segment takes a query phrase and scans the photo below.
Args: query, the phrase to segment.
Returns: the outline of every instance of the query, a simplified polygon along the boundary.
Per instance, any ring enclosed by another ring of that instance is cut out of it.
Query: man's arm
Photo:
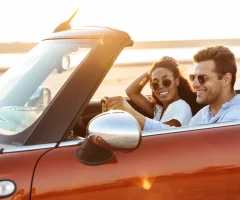
[[[129,113],[136,119],[139,124],[141,128],[141,130],[156,130],[163,129],[171,127],[170,126],[163,124],[159,121],[156,121],[148,118],[144,116],[131,107],[127,101],[122,97],[120,96],[116,96],[118,97],[111,97],[107,99],[106,104],[108,110],[123,110]]]
[[[164,124],[159,121],[158,121],[151,119],[150,119],[146,117],[145,119],[144,128],[143,126],[143,131],[154,130],[168,129],[172,127],[171,126]]]

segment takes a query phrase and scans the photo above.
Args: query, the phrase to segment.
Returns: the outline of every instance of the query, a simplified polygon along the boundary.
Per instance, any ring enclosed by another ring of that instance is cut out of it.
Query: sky
[[[74,28],[85,25],[100,25],[113,27],[128,32],[135,41],[152,40],[174,40],[189,39],[222,38],[240,38],[240,27],[238,21],[240,17],[240,0],[200,0],[107,0],[0,0],[0,42],[11,42],[15,41],[32,42],[37,42],[51,34],[55,27],[63,21],[69,18],[76,8],[79,8],[79,12],[72,22]]]

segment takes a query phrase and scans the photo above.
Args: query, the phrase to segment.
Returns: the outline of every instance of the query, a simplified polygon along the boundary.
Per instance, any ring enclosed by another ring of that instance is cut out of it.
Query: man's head
[[[233,53],[226,47],[222,46],[215,46],[209,47],[201,50],[195,54],[193,58],[193,62],[197,64],[195,70],[195,76],[190,76],[190,78],[193,82],[193,86],[197,93],[197,102],[201,104],[212,104],[216,103],[221,102],[222,97],[229,94],[230,95],[234,90],[234,86],[236,79],[236,75],[237,69],[235,57]]]

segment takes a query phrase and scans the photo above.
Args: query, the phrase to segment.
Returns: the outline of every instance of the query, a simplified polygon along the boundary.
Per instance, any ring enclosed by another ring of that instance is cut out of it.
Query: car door
[[[81,163],[76,153],[84,141],[81,140],[68,142],[62,142],[58,147],[44,155],[40,160],[36,168],[33,180],[33,188],[35,192],[31,198],[37,200],[44,199],[48,200],[53,199],[117,199],[155,199],[176,200],[182,199],[186,200],[197,199],[238,199],[240,188],[240,172],[239,168],[240,162],[239,156],[240,150],[239,144],[240,138],[239,131],[240,127],[237,122],[218,124],[194,127],[176,128],[163,131],[154,131],[142,132],[142,141],[139,147],[130,153],[116,152],[113,158],[107,163],[95,166],[91,166]],[[44,184],[47,178],[47,184]]]
[[[41,156],[55,146],[57,144],[50,144],[46,145],[42,145],[27,147],[22,147],[17,149],[12,149],[5,150],[5,153],[0,155],[0,170],[1,168],[0,177],[0,198],[16,200],[19,199],[26,199],[24,200],[30,199],[30,197],[34,191],[31,188],[32,178],[36,164]]]

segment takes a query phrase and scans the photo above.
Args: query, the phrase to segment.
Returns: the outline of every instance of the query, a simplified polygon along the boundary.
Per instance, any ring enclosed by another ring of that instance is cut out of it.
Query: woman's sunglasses
[[[218,76],[218,79],[222,79],[223,75],[219,74],[212,76],[208,77],[204,75],[200,75],[190,74],[189,77],[190,81],[193,82],[194,82],[194,81],[197,76],[197,79],[200,84],[204,84],[207,80],[207,79]]]
[[[155,81],[150,82],[150,86],[152,90],[156,90],[159,89],[160,85],[158,80],[153,80]],[[165,87],[170,87],[172,83],[172,80],[167,78],[163,80],[162,79],[161,85]]]

